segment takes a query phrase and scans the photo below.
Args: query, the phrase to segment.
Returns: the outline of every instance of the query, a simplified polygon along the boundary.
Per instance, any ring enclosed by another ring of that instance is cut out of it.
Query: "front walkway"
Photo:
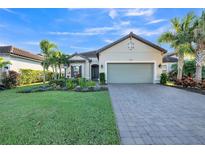
[[[164,86],[151,84],[135,84],[131,85],[127,84],[113,84],[108,86],[111,97],[114,110],[121,139],[121,144],[205,144],[205,95],[198,94],[182,90]]]

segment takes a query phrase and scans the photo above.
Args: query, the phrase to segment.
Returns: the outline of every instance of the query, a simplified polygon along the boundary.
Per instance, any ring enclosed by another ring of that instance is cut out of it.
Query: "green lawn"
[[[15,92],[21,88],[10,90],[0,92],[0,144],[119,144],[119,140],[110,100],[109,95],[107,91],[101,92],[95,92],[81,93],[73,92],[55,91],[24,94]]]

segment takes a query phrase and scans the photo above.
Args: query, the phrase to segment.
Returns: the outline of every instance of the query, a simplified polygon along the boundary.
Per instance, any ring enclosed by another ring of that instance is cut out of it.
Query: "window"
[[[71,77],[76,77],[74,78],[79,77],[81,77],[82,72],[81,74],[82,70],[82,68],[81,70],[82,66],[71,66]]]

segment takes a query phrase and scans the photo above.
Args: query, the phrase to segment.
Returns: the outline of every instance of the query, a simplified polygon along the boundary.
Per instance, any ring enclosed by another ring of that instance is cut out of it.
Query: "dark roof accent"
[[[91,51],[80,53],[79,54],[84,56],[88,58],[96,58],[97,56],[97,51],[95,50],[93,51]]]
[[[165,55],[163,58],[163,63],[176,62],[178,62],[178,59],[174,57],[172,57],[172,53],[171,55]]]
[[[75,53],[69,57],[69,59],[75,56],[79,56],[89,61],[91,61],[91,59],[90,59],[86,56],[85,56],[82,54]],[[72,60],[69,60],[69,61],[73,61]],[[77,60],[73,60],[74,61],[75,61]]]
[[[128,38],[132,37],[152,47],[164,53],[165,53],[168,51],[163,48],[147,40],[146,40],[143,38],[137,35],[132,32],[129,33],[129,34],[109,44],[101,48],[97,51],[97,55],[98,54],[106,49],[107,49],[121,42],[122,41],[123,41]]]
[[[77,62],[81,63],[87,61],[85,60],[69,60],[70,63],[79,63]]]
[[[8,53],[12,55],[16,55],[21,57],[33,59],[34,60],[43,61],[43,57],[32,53],[18,48],[11,46],[0,46],[0,53]]]

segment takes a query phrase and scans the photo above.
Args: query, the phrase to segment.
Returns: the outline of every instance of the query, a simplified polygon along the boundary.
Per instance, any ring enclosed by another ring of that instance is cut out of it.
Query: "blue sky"
[[[200,15],[202,10],[203,9],[0,9],[0,45],[11,45],[36,53],[40,53],[39,44],[40,40],[47,39],[56,43],[61,51],[68,54],[71,54],[75,52],[81,52],[98,49],[111,42],[118,39],[132,31],[138,35],[155,43],[157,43],[157,39],[161,33],[168,30],[170,27],[169,21],[174,17],[181,17],[190,11],[194,11],[196,15]],[[171,49],[166,45],[161,46],[171,51]]]

